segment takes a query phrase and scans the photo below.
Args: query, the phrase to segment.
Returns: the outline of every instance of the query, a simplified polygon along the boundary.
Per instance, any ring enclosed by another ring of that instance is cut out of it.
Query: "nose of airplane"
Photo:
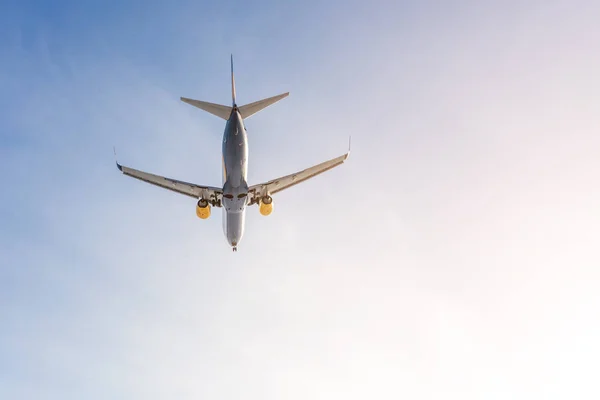
[[[233,242],[231,243],[232,249],[235,253],[237,250],[237,242]]]
[[[237,246],[239,243],[241,239],[241,235],[231,234],[229,235],[228,236],[228,240],[231,246]]]
[[[244,231],[244,213],[243,211],[239,213],[225,213],[225,231],[227,240],[230,245],[235,249],[239,244],[242,238]]]
[[[236,248],[241,240],[242,236],[242,232],[238,230],[230,230],[227,235],[227,238],[230,245],[234,248]]]

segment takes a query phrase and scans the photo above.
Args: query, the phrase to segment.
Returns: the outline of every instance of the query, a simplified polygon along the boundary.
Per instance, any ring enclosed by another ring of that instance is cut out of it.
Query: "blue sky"
[[[600,97],[598,7],[593,1],[524,1],[316,2],[227,2],[217,6],[207,2],[3,2],[0,11],[0,165],[4,179],[0,200],[0,398],[5,399],[316,399],[411,398],[420,399],[543,398],[597,398],[600,321],[598,226],[600,122],[597,106]],[[290,97],[247,121],[250,144],[249,180],[252,184],[292,172],[342,153],[351,134],[354,148],[348,164],[275,196],[275,212],[267,219],[250,210],[240,251],[233,255],[224,239],[219,214],[204,222],[195,217],[193,201],[120,175],[114,166],[113,144],[124,165],[203,184],[218,185],[221,178],[220,143],[224,122],[178,101],[180,96],[229,103],[229,53],[235,56],[238,100],[242,104],[290,90]]]

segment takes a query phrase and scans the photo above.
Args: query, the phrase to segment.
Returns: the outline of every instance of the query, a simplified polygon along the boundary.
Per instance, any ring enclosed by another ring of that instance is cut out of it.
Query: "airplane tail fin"
[[[231,79],[232,101],[232,106],[226,106],[192,99],[181,97],[182,101],[194,106],[219,117],[223,119],[228,120],[234,107],[236,107],[236,94],[234,73],[233,66],[233,55],[231,55]],[[239,107],[240,116],[245,119],[251,116],[269,106],[288,96],[290,92],[287,92],[282,94],[261,100]]]
[[[223,119],[228,120],[231,114],[232,107],[202,101],[181,97],[182,101],[219,117]]]
[[[258,112],[271,105],[288,96],[290,92],[287,92],[282,94],[261,100],[239,107],[239,111],[243,119],[245,119]]]
[[[236,104],[236,96],[235,83],[233,65],[233,56],[231,53],[231,80],[232,100],[232,105],[235,106]]]

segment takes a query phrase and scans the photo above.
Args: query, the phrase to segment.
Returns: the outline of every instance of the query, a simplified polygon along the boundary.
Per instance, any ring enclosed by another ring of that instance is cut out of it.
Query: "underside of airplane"
[[[262,183],[250,186],[246,183],[248,155],[248,140],[244,120],[289,95],[285,93],[238,107],[236,103],[235,82],[233,71],[233,56],[231,62],[231,74],[232,106],[227,106],[181,97],[182,101],[208,112],[227,121],[223,138],[223,187],[218,187],[201,185],[182,181],[145,172],[121,165],[117,162],[118,169],[125,175],[196,199],[196,213],[199,218],[206,219],[211,216],[211,207],[223,208],[223,227],[225,235],[234,252],[237,248],[242,237],[244,229],[246,207],[257,205],[261,214],[267,216],[273,212],[273,200],[272,195],[298,184],[342,164],[348,157],[350,149],[344,154],[303,170]]]

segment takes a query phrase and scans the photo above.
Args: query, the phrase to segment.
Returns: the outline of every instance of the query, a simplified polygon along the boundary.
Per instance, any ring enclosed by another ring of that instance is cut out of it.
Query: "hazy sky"
[[[598,1],[455,1],[210,2],[74,1],[3,1],[0,10],[0,168],[4,180],[0,194],[0,399],[213,399],[217,400],[508,399],[600,399],[600,188],[600,34]],[[112,146],[116,144],[120,163],[199,184],[218,185],[221,181],[220,143],[225,122],[179,101],[180,96],[227,104],[230,100],[229,53],[235,56],[238,102],[242,104],[290,90],[290,97],[248,120],[251,184],[287,174],[343,153],[352,134],[352,154],[347,164],[275,196],[275,212],[266,219],[254,208],[248,211],[246,234],[237,253],[232,253],[222,233],[219,210],[206,222],[195,217],[195,200],[122,176],[115,167]]]

